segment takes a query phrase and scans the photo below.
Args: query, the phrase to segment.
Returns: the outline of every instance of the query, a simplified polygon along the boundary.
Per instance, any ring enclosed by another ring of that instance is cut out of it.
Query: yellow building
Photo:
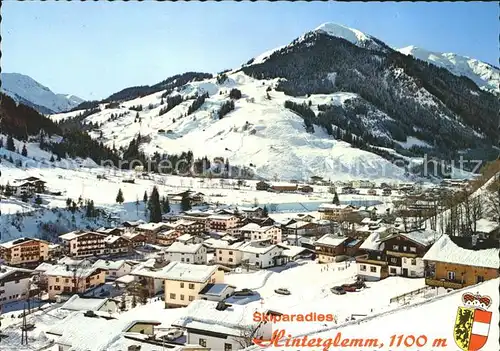
[[[20,238],[18,239],[0,244],[0,257],[10,265],[27,265],[42,262],[48,259],[49,253],[49,243],[45,241],[33,238]]]
[[[207,284],[223,283],[224,279],[224,273],[217,265],[211,266],[190,264],[178,262],[172,262],[165,267],[163,276],[165,280],[164,283],[165,298],[164,299],[166,308],[177,307],[184,307],[188,305],[193,301],[198,298],[199,293],[204,289]]]
[[[89,266],[54,265],[46,270],[43,274],[46,276],[47,284],[47,291],[50,299],[54,299],[57,295],[64,294],[84,293],[86,291],[105,283],[106,274],[103,270]]]

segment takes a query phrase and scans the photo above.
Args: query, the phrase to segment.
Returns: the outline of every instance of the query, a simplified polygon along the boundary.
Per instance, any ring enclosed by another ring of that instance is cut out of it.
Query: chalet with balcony
[[[105,238],[107,237],[106,235],[93,232],[81,231],[75,231],[59,236],[59,238],[63,241],[66,251],[71,257],[80,258],[82,257],[97,256],[105,254],[106,247]]]
[[[364,252],[364,254],[356,257],[357,275],[361,279],[369,281],[377,281],[388,277],[389,273],[388,264],[384,252],[385,244],[382,240],[383,238],[379,232],[373,232],[368,237],[360,246],[359,249]]]
[[[2,305],[15,301],[27,299],[30,295],[31,279],[36,272],[26,269],[11,267],[4,265],[0,265],[0,312]]]
[[[238,217],[232,215],[228,215],[216,214],[209,216],[206,225],[208,230],[215,231],[226,231],[230,229],[238,226],[239,221]]]
[[[176,221],[168,224],[171,228],[176,230],[181,234],[202,235],[205,231],[205,226],[204,222],[191,220],[180,219]]]
[[[38,263],[49,259],[49,243],[40,239],[32,238],[21,238],[0,244],[0,257],[9,265],[17,265],[28,266],[33,264],[37,265]]]
[[[152,244],[156,243],[157,239],[157,234],[161,231],[167,229],[167,230],[172,228],[169,228],[168,224],[162,222],[156,223],[151,222],[149,223],[142,224],[136,227],[136,231],[139,232],[143,233],[146,239],[146,242]]]
[[[104,238],[105,246],[105,254],[112,255],[126,254],[131,252],[133,246],[132,241],[122,236],[113,235],[109,235]]]
[[[86,265],[80,266],[59,265],[55,265],[47,269],[43,273],[46,277],[48,293],[50,299],[54,299],[58,295],[64,294],[67,295],[78,293],[83,293],[102,284],[104,284],[106,275],[101,269]]]
[[[145,234],[140,232],[126,232],[122,234],[123,237],[131,242],[132,247],[134,248],[142,246],[146,243],[147,239]]]
[[[458,289],[476,284],[481,282],[499,277],[500,257],[499,241],[490,239],[480,239],[476,236],[468,237],[454,237],[446,235],[442,235],[427,252],[424,256],[425,284],[431,286]]]
[[[415,230],[410,232],[402,232],[387,236],[382,239],[385,245],[385,255],[388,265],[389,271],[389,275],[400,275],[404,277],[424,277],[424,268],[423,257],[427,251],[441,235],[432,230]]]
[[[358,253],[359,247],[362,243],[362,241],[357,239],[345,236],[341,236],[334,234],[326,234],[322,236],[322,237],[315,241],[315,252],[319,263],[327,263],[336,262],[345,256],[354,256]]]
[[[319,205],[318,212],[320,212],[320,219],[332,220],[336,221],[344,219],[348,215],[355,211],[357,209],[351,205],[339,205],[328,203]]]
[[[156,242],[158,245],[169,246],[173,244],[181,235],[181,233],[175,229],[169,229],[167,230],[163,230],[156,234]]]

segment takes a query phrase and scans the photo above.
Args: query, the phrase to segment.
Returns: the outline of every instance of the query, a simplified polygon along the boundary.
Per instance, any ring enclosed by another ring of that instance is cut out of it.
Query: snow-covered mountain
[[[115,99],[106,99],[92,109],[52,115],[51,119],[59,121],[76,117],[91,130],[88,134],[107,145],[125,151],[139,134],[145,141],[140,144],[140,149],[147,154],[178,154],[191,150],[196,157],[222,157],[234,165],[251,167],[258,175],[268,178],[301,179],[316,175],[331,179],[380,178],[403,179],[406,175],[401,165],[421,162],[424,154],[436,156],[449,155],[460,150],[489,147],[496,134],[498,101],[495,96],[450,73],[421,63],[392,49],[380,40],[357,30],[328,22],[301,36],[288,44],[259,55],[240,67],[210,78],[202,78],[154,90],[137,87]],[[230,106],[232,100],[233,107],[220,116],[224,105]],[[241,91],[241,99],[230,93],[234,89]]]
[[[408,46],[397,50],[406,55],[411,55],[416,58],[433,64],[445,68],[454,74],[460,76],[464,76],[469,78],[477,84],[480,88],[497,93],[500,93],[500,69],[489,64],[476,59],[451,53],[432,52],[415,46]]]
[[[85,100],[73,95],[63,94],[56,94],[46,87],[36,81],[29,76],[17,73],[1,73],[1,90],[18,102],[28,105],[36,109],[42,113],[54,113],[67,111]]]

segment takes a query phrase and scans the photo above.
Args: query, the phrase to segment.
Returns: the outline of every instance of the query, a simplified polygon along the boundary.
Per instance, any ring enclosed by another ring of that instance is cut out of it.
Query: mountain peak
[[[339,24],[331,22],[327,22],[322,24],[313,30],[316,32],[322,32],[327,34],[333,36],[345,39],[354,44],[357,45],[364,43],[372,39],[372,37],[356,29],[350,28],[346,26]]]
[[[1,91],[13,98],[17,102],[21,102],[36,109],[42,113],[50,113],[66,111],[76,106],[85,100],[73,95],[63,94],[56,94],[47,87],[41,84],[29,76],[21,73],[1,73],[1,80],[2,84]]]

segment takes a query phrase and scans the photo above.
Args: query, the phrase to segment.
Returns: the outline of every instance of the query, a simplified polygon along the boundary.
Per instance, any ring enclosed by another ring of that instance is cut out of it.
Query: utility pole
[[[21,345],[28,345],[28,334],[27,336],[28,328],[26,318],[26,310],[24,306],[23,311],[23,318],[21,330],[22,330],[21,341]]]

